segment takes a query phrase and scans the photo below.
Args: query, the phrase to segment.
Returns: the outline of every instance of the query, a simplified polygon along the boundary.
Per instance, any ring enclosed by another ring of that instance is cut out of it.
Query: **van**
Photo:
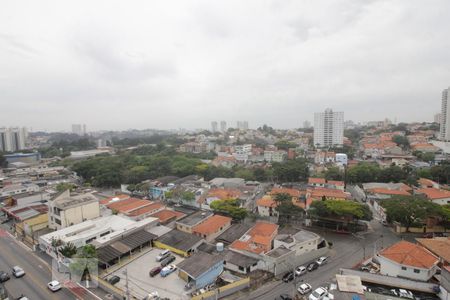
[[[165,250],[163,251],[157,255],[156,260],[158,262],[160,262],[171,254],[170,250]]]

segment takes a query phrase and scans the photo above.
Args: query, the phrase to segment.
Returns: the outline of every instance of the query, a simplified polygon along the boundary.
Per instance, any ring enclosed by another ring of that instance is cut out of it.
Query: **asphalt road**
[[[245,299],[272,300],[281,294],[288,294],[292,295],[296,293],[296,288],[303,282],[309,283],[314,289],[320,286],[325,286],[334,281],[336,275],[340,268],[350,268],[363,261],[364,253],[366,259],[373,255],[375,250],[379,251],[382,247],[386,247],[400,240],[390,229],[381,225],[377,220],[373,220],[370,224],[372,228],[370,232],[359,236],[332,233],[327,231],[306,229],[317,233],[334,244],[329,254],[330,257],[328,263],[311,272],[309,272],[296,279],[296,282],[285,283],[280,280],[267,284],[256,290],[239,298],[243,300]]]
[[[8,272],[12,278],[3,284],[10,295],[10,299],[15,299],[22,295],[26,296],[31,300],[48,300],[91,299],[101,299],[94,296],[81,287],[74,285],[69,288],[64,288],[54,293],[47,288],[47,283],[51,281],[51,271],[48,265],[43,261],[36,257],[32,251],[7,234],[4,230],[0,229],[0,270]],[[12,267],[17,265],[24,269],[26,275],[21,278],[16,278],[10,274]]]

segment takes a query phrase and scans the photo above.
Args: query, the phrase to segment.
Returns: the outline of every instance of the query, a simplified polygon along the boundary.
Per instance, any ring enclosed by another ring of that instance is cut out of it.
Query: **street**
[[[28,298],[33,300],[86,299],[99,299],[80,287],[74,286],[70,289],[64,287],[59,291],[52,293],[47,287],[47,283],[52,280],[50,267],[44,262],[37,258],[32,251],[25,246],[21,244],[0,228],[0,270],[10,273],[11,279],[4,283],[7,290],[10,294],[10,299],[15,299],[21,295],[27,296]],[[26,275],[21,278],[15,278],[11,273],[11,268],[17,265],[24,269]]]
[[[279,295],[284,293],[292,295],[296,293],[296,288],[302,282],[309,283],[314,289],[320,286],[327,285],[333,281],[340,268],[350,268],[362,261],[364,257],[368,258],[374,254],[374,252],[393,244],[400,239],[387,227],[382,226],[378,221],[374,219],[370,223],[372,230],[363,235],[352,235],[338,234],[317,229],[304,228],[322,236],[328,241],[333,243],[329,256],[330,256],[328,263],[311,272],[309,272],[293,281],[289,283],[285,283],[280,280],[266,284],[254,291],[238,298],[242,300],[247,299],[253,299],[272,300]]]

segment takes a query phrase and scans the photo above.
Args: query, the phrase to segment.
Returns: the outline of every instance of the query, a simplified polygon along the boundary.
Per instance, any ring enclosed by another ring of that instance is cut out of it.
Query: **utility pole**
[[[126,300],[130,300],[131,299],[130,294],[129,285],[128,276],[128,272],[126,268],[123,273],[126,277],[125,279],[126,281],[125,285],[126,291]]]

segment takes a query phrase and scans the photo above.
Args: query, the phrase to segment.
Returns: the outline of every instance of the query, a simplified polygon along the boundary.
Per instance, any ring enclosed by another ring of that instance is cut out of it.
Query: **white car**
[[[307,271],[307,270],[305,266],[300,266],[296,268],[295,273],[295,274],[297,277],[302,275],[308,272]]]
[[[25,271],[20,267],[18,266],[14,266],[12,269],[12,274],[17,278],[21,277],[25,275]]]
[[[297,290],[298,290],[298,292],[302,295],[304,295],[310,292],[312,289],[311,285],[307,283],[304,283],[300,285]]]
[[[58,281],[54,280],[50,282],[47,285],[50,290],[54,292],[55,292],[61,289],[62,288],[60,283]]]
[[[169,265],[165,267],[161,270],[160,275],[163,277],[165,277],[169,275],[177,269],[178,268],[174,265],[172,264],[170,265]]]
[[[319,265],[320,266],[324,264],[328,261],[328,257],[324,256],[321,257],[316,261]]]
[[[325,298],[327,296],[328,292],[324,287],[319,287],[316,289],[309,295],[308,300],[321,300]]]
[[[171,253],[171,251],[169,250],[165,250],[163,251],[157,255],[156,260],[158,262],[162,261],[164,259],[170,255]]]

